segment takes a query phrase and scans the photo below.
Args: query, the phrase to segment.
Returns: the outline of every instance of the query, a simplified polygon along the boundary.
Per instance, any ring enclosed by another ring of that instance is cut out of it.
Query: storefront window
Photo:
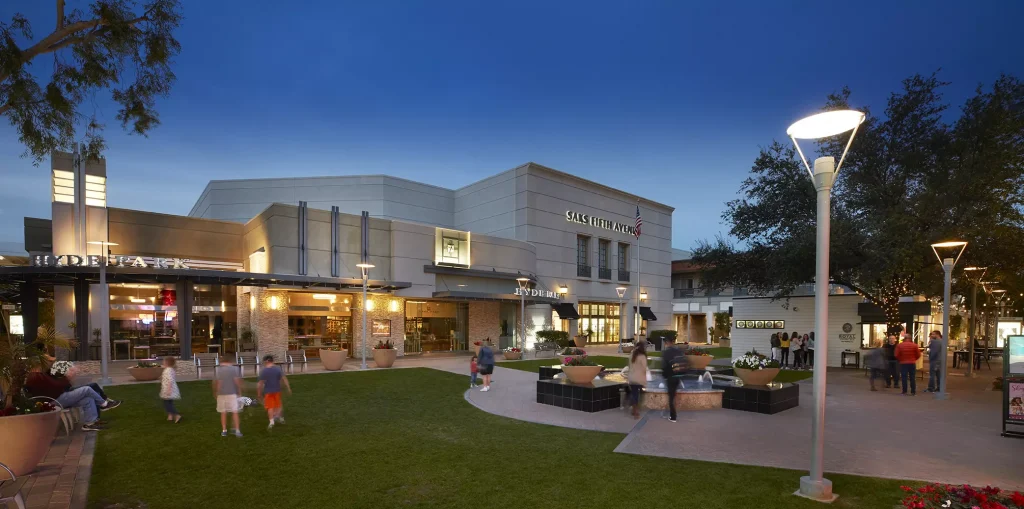
[[[346,294],[319,294],[300,292],[289,293],[288,301],[289,305],[288,318],[289,350],[305,349],[307,357],[319,357],[319,348],[327,346],[338,346],[352,352],[352,344],[351,307],[352,297]]]
[[[862,348],[877,348],[883,346],[887,336],[887,325],[884,323],[864,323],[862,326]]]
[[[110,322],[111,359],[146,358],[181,355],[181,348],[177,317],[178,312],[176,291],[173,285],[145,284],[121,284],[109,286],[110,301],[109,324]],[[100,360],[100,337],[97,329],[89,333],[89,360]]]
[[[466,334],[468,322],[468,304],[438,301],[406,301],[405,336],[405,353],[452,351],[468,349]]]
[[[193,296],[191,349],[192,353],[213,353],[231,354],[237,351],[237,334],[236,287],[228,285],[193,285]]]
[[[578,333],[582,334],[589,330],[591,334],[588,342],[595,343],[610,343],[619,341],[619,304],[595,303],[579,303],[580,318],[578,322]]]

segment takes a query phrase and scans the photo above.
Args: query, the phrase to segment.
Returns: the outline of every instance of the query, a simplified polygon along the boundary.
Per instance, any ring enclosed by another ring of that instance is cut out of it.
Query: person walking
[[[781,363],[781,345],[778,332],[771,335],[770,341],[771,359],[777,361]]]
[[[930,341],[928,345],[928,358],[929,366],[928,370],[929,376],[928,387],[925,392],[940,392],[941,362],[941,356],[945,354],[945,349],[941,332],[934,330],[929,334]]]
[[[789,367],[790,340],[788,333],[783,332],[780,338],[781,358],[780,363],[783,368]]]
[[[885,351],[881,348],[875,348],[868,351],[865,356],[865,365],[870,371],[870,376],[869,381],[870,391],[877,391],[875,384],[875,380],[884,376],[887,368],[887,363],[885,359]]]
[[[481,390],[481,392],[486,392],[490,390],[490,383],[495,361],[492,349],[485,343],[480,349],[478,356],[478,366],[479,372],[483,379],[484,386]]]
[[[670,422],[677,422],[677,416],[675,402],[675,397],[680,381],[676,376],[684,372],[686,368],[685,364],[686,360],[680,349],[676,347],[674,338],[665,338],[665,347],[662,353],[662,373],[667,389],[670,414],[669,418]]]
[[[213,382],[212,387],[217,402],[216,406],[219,413],[222,426],[221,437],[228,436],[227,423],[227,414],[232,414],[233,434],[240,439],[242,435],[239,424],[239,404],[238,399],[241,392],[242,381],[239,367],[232,365],[231,359],[225,356],[220,358],[220,370]]]
[[[912,396],[916,395],[916,362],[921,356],[920,348],[911,339],[910,334],[904,334],[903,341],[896,347],[895,354],[900,366],[900,375],[903,395],[907,395],[908,378],[909,376],[910,394]]]
[[[167,416],[167,420],[176,423],[180,422],[181,416],[176,409],[174,401],[181,398],[180,391],[176,382],[176,374],[175,370],[176,360],[174,356],[167,356],[163,358],[163,370],[161,376],[161,382],[159,396],[163,403]]]
[[[896,336],[893,334],[888,334],[886,342],[883,346],[883,355],[886,362],[886,377],[885,375],[886,388],[899,387],[899,365],[896,357],[895,350],[897,346],[896,341]]]
[[[648,358],[646,352],[646,347],[645,343],[640,343],[635,346],[630,358],[628,378],[630,403],[632,410],[632,414],[634,418],[639,418],[639,406],[641,393],[646,384]]]
[[[261,398],[268,415],[268,431],[273,429],[275,423],[285,423],[282,413],[283,409],[281,394],[282,385],[292,394],[289,382],[280,367],[276,366],[273,355],[268,355],[263,358],[264,367],[259,376],[259,381],[257,387],[257,399]]]
[[[793,332],[791,336],[790,346],[794,359],[794,369],[801,369],[803,365],[803,341],[801,336],[797,332]]]
[[[812,332],[803,336],[804,340],[805,356],[805,363],[808,368],[813,369],[814,363],[814,333]]]
[[[471,379],[470,382],[470,388],[474,388],[476,385],[479,370],[477,356],[473,355],[470,361],[470,375]]]

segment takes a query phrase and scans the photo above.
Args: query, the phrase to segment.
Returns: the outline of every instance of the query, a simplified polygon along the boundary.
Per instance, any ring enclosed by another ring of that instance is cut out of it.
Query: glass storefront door
[[[468,349],[468,303],[437,301],[429,301],[407,300],[405,311],[405,354],[415,353],[463,351]]]
[[[580,302],[579,307],[578,334],[583,334],[588,331],[592,332],[589,339],[589,343],[614,343],[619,341],[619,305],[615,303],[596,303]]]

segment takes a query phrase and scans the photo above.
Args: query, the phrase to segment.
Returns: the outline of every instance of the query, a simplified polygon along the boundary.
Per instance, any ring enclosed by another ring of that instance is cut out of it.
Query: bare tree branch
[[[57,0],[57,11],[56,26],[56,30],[60,30],[64,24],[64,16],[65,0]]]

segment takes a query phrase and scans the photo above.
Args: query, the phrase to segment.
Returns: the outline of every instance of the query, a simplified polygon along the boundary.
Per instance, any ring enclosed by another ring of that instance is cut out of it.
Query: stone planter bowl
[[[151,381],[160,379],[162,374],[163,368],[161,365],[156,367],[132,367],[128,368],[128,371],[135,380],[140,381]]]
[[[582,349],[586,347],[587,341],[587,337],[585,336],[575,336],[574,339],[574,343],[576,347]]]
[[[334,371],[341,370],[348,356],[348,353],[346,349],[336,350],[330,350],[320,349],[319,354],[323,367],[326,370]]]
[[[766,385],[774,380],[781,368],[768,368],[757,370],[752,370],[740,368],[734,368],[735,374],[743,381],[744,385]]]
[[[621,348],[623,353],[631,353],[635,347],[633,344],[623,344]]]
[[[715,357],[709,355],[705,356],[693,355],[685,355],[687,361],[691,368],[695,370],[704,370],[710,363]]]
[[[521,351],[519,352],[503,352],[504,359],[507,360],[520,360],[522,357],[522,353]]]
[[[397,349],[373,349],[373,358],[378,368],[390,368],[394,363],[397,357]]]
[[[587,384],[592,384],[594,378],[603,370],[603,366],[569,366],[563,365],[562,370],[565,375],[572,383],[584,385]]]
[[[33,471],[46,455],[50,445],[57,431],[60,419],[60,411],[42,413],[0,417],[0,437],[3,437],[3,447],[0,447],[0,462],[8,466],[16,476],[26,475]],[[3,477],[7,477],[6,472],[2,472]]]

